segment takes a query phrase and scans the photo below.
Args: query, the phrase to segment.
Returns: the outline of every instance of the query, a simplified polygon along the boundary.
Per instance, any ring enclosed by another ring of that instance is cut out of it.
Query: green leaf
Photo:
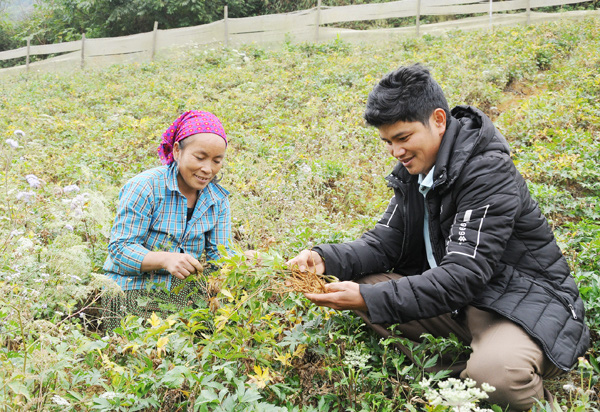
[[[28,401],[31,399],[31,395],[28,388],[23,384],[21,382],[13,381],[7,384],[8,387],[17,395],[21,395],[25,397]]]
[[[189,373],[189,369],[184,366],[179,365],[168,371],[163,377],[160,381],[160,383],[172,388],[182,387],[185,380],[186,380],[185,375]]]

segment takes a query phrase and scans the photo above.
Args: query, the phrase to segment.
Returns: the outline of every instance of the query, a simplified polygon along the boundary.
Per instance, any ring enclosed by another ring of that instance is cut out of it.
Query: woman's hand
[[[312,301],[315,304],[319,306],[326,306],[338,310],[356,310],[367,311],[367,307],[359,289],[359,284],[348,281],[326,284],[325,287],[327,293],[316,294],[310,293],[305,294],[305,297]]]
[[[149,252],[143,259],[141,268],[143,272],[164,269],[165,269],[175,277],[182,280],[194,273],[202,273],[203,268],[199,261],[192,256],[186,253],[162,252]]]
[[[244,253],[245,258],[250,261],[256,264],[257,265],[261,265],[262,263],[262,259],[259,252],[254,250],[246,250]]]
[[[190,275],[194,273],[202,273],[203,268],[199,261],[192,256],[188,254],[182,253],[171,253],[171,256],[167,260],[165,264],[165,269],[171,273],[175,277],[183,280]]]
[[[309,271],[313,273],[322,274],[325,272],[325,263],[321,256],[316,252],[309,250],[305,249],[292,259],[286,262],[287,266],[291,269],[296,267],[300,272]]]

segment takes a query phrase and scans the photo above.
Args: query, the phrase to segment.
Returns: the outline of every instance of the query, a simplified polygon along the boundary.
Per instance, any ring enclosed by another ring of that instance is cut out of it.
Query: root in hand
[[[286,277],[284,285],[277,291],[283,293],[297,292],[302,293],[328,293],[325,288],[325,281],[322,276],[310,271],[306,271],[302,272],[296,269],[292,269],[290,273]]]

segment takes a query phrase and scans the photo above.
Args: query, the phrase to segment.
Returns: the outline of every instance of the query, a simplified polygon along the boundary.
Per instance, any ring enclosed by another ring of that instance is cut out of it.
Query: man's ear
[[[446,124],[447,118],[446,113],[443,109],[439,108],[436,108],[433,113],[432,115],[432,119],[434,123],[435,127],[440,133],[440,136],[444,134],[446,130]]]

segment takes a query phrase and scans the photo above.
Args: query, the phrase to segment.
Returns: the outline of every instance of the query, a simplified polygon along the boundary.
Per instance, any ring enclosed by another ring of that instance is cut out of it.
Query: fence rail
[[[321,6],[320,0],[315,8],[290,13],[230,19],[225,5],[223,20],[199,26],[165,30],[160,30],[155,22],[154,31],[121,37],[86,39],[84,33],[82,40],[48,45],[31,45],[29,39],[26,46],[18,49],[0,52],[0,61],[26,57],[26,64],[0,70],[0,74],[20,73],[32,70],[39,71],[71,70],[79,68],[104,66],[135,61],[148,61],[154,59],[157,53],[164,54],[190,46],[236,46],[253,43],[269,47],[280,45],[287,41],[298,43],[328,41],[338,37],[351,42],[379,41],[402,36],[419,36],[426,33],[439,34],[455,29],[468,30],[568,18],[577,19],[590,15],[600,16],[600,11],[544,13],[535,10],[536,8],[581,3],[586,0],[509,0],[505,1],[479,0],[404,0],[382,3],[332,7]],[[356,30],[333,27],[334,24],[407,17],[416,17],[416,26],[384,29]],[[420,24],[422,16],[454,16],[471,14],[484,14],[478,17],[465,18],[430,24]],[[30,56],[59,54],[44,60],[30,63]]]

